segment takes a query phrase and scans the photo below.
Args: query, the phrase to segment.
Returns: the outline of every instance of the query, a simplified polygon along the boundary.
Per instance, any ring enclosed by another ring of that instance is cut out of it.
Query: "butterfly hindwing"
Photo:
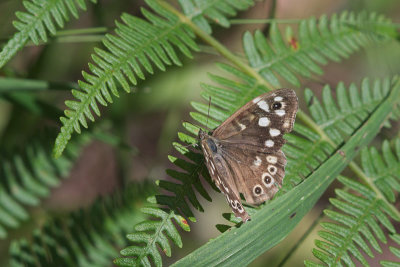
[[[228,158],[232,159],[231,164],[234,171],[234,180],[239,192],[243,194],[247,203],[257,205],[272,198],[281,186],[285,173],[286,158],[283,152],[279,150],[279,151],[270,153],[258,152],[253,150],[243,151],[233,146],[227,147],[222,146],[223,155]]]

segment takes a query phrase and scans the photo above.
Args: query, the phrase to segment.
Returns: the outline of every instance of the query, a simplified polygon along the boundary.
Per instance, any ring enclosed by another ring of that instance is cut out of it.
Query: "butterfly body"
[[[232,115],[210,134],[202,130],[199,131],[200,144],[205,157],[208,170],[214,182],[219,189],[224,194],[236,217],[240,217],[244,222],[250,219],[242,204],[240,193],[244,195],[247,203],[257,205],[273,197],[280,187],[285,173],[286,158],[280,147],[285,143],[282,135],[292,130],[298,106],[297,96],[292,89],[280,89],[262,95],[249,102]]]

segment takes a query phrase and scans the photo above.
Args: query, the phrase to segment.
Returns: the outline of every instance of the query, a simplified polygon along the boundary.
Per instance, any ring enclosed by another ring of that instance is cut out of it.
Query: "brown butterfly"
[[[281,186],[285,173],[286,158],[281,148],[285,142],[282,136],[292,130],[298,108],[298,100],[294,91],[289,89],[281,89],[260,95],[242,107],[215,129],[211,135],[202,130],[199,131],[200,144],[205,157],[208,170],[214,182],[219,189],[224,194],[236,217],[240,217],[245,222],[250,219],[241,202],[240,193],[242,193],[247,203],[257,205],[273,197]]]

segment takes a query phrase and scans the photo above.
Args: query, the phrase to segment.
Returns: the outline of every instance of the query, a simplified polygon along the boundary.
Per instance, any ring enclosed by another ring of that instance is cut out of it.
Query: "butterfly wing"
[[[229,162],[232,170],[235,184],[238,191],[244,195],[247,203],[257,205],[273,197],[282,185],[283,179],[285,175],[285,166],[287,162],[284,153],[280,150],[275,152],[269,153],[260,152],[252,150],[245,150],[232,146],[226,146],[222,145],[221,149],[223,157],[230,158]]]
[[[285,142],[283,135],[291,131],[294,123],[298,107],[298,100],[294,91],[290,89],[279,89],[262,95],[249,102],[232,115],[213,132],[212,136],[226,143],[243,149],[252,150],[268,153],[277,151],[282,147]]]
[[[218,188],[225,196],[229,205],[237,218],[242,218],[243,222],[249,221],[250,217],[244,208],[241,202],[240,195],[237,188],[234,176],[235,174],[231,166],[224,157],[219,148],[216,147],[220,145],[215,140],[203,132],[200,135],[201,145],[206,161],[206,165],[208,169],[210,175],[212,179]]]
[[[280,150],[285,141],[282,136],[292,130],[298,107],[298,101],[295,92],[289,89],[280,89],[260,96],[247,103],[218,127],[211,136],[202,131],[198,132],[201,142],[201,146],[206,159],[206,165],[213,180],[217,186],[225,195],[236,217],[241,217],[244,222],[250,219],[241,202],[240,193],[244,194],[247,202],[251,204],[259,204],[268,199],[272,198],[281,186],[285,171],[286,159],[284,153]]]

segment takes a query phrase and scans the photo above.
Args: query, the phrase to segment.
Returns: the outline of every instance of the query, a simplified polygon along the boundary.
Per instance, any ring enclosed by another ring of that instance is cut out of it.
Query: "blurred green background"
[[[130,95],[121,91],[120,98],[106,108],[102,108],[102,116],[89,128],[112,133],[134,150],[128,152],[120,147],[98,141],[91,143],[84,149],[69,178],[64,180],[60,187],[56,188],[42,206],[32,210],[33,216],[22,229],[11,231],[8,239],[0,242],[1,266],[7,261],[9,241],[17,237],[28,236],[35,225],[46,217],[47,212],[67,212],[91,205],[96,197],[112,193],[128,180],[134,181],[168,179],[164,171],[171,166],[166,155],[175,154],[171,146],[183,121],[189,120],[190,102],[200,99],[200,82],[209,82],[207,73],[220,73],[213,63],[225,60],[218,55],[204,52],[195,54],[194,60],[185,60],[183,67],[168,68],[166,73],[159,72],[140,83]],[[87,70],[93,48],[100,45],[101,32],[91,40],[83,42],[81,38],[55,39],[42,46],[29,46],[19,52],[7,66],[0,70],[0,76],[31,79],[65,83],[77,82],[81,77],[81,70]],[[69,90],[47,90],[33,93],[21,92],[12,97],[0,95],[0,154],[6,154],[23,149],[29,140],[49,129],[58,130],[58,122],[54,120],[57,113],[41,113],[17,104],[16,99],[28,100],[33,96],[43,102],[64,109],[64,100],[72,98]],[[335,13],[345,10],[359,11],[364,10],[375,11],[400,22],[400,4],[399,0],[324,0],[281,0],[259,2],[247,12],[240,13],[238,19],[267,18],[271,15],[278,19],[298,19]],[[302,88],[309,87],[317,92],[325,84],[335,85],[340,81],[357,83],[365,76],[380,77],[400,72],[399,47],[384,47],[379,51],[362,50],[341,63],[331,63],[324,67],[325,75],[318,80],[303,80]],[[206,213],[196,213],[197,223],[192,226],[192,232],[183,234],[184,249],[174,249],[172,258],[165,261],[167,266],[219,234],[214,225],[225,222],[221,214],[230,210],[224,198],[206,186],[213,199],[212,204],[202,200]],[[144,1],[126,1],[104,0],[95,5],[90,5],[86,13],[81,12],[81,17],[68,23],[65,29],[106,27],[110,32],[123,11],[140,17],[140,7],[144,5]],[[295,242],[305,232],[322,210],[332,192],[327,192],[313,211],[301,222],[293,233],[278,246],[253,262],[251,266],[276,266]],[[216,28],[214,36],[237,54],[243,54],[241,47],[241,36],[245,30],[265,29],[266,24],[235,24],[230,29]],[[0,40],[3,45],[15,31],[12,25],[15,11],[24,10],[21,1],[4,1],[0,2]],[[315,230],[305,241],[285,266],[302,266],[304,258],[311,259],[312,242],[316,235]]]

